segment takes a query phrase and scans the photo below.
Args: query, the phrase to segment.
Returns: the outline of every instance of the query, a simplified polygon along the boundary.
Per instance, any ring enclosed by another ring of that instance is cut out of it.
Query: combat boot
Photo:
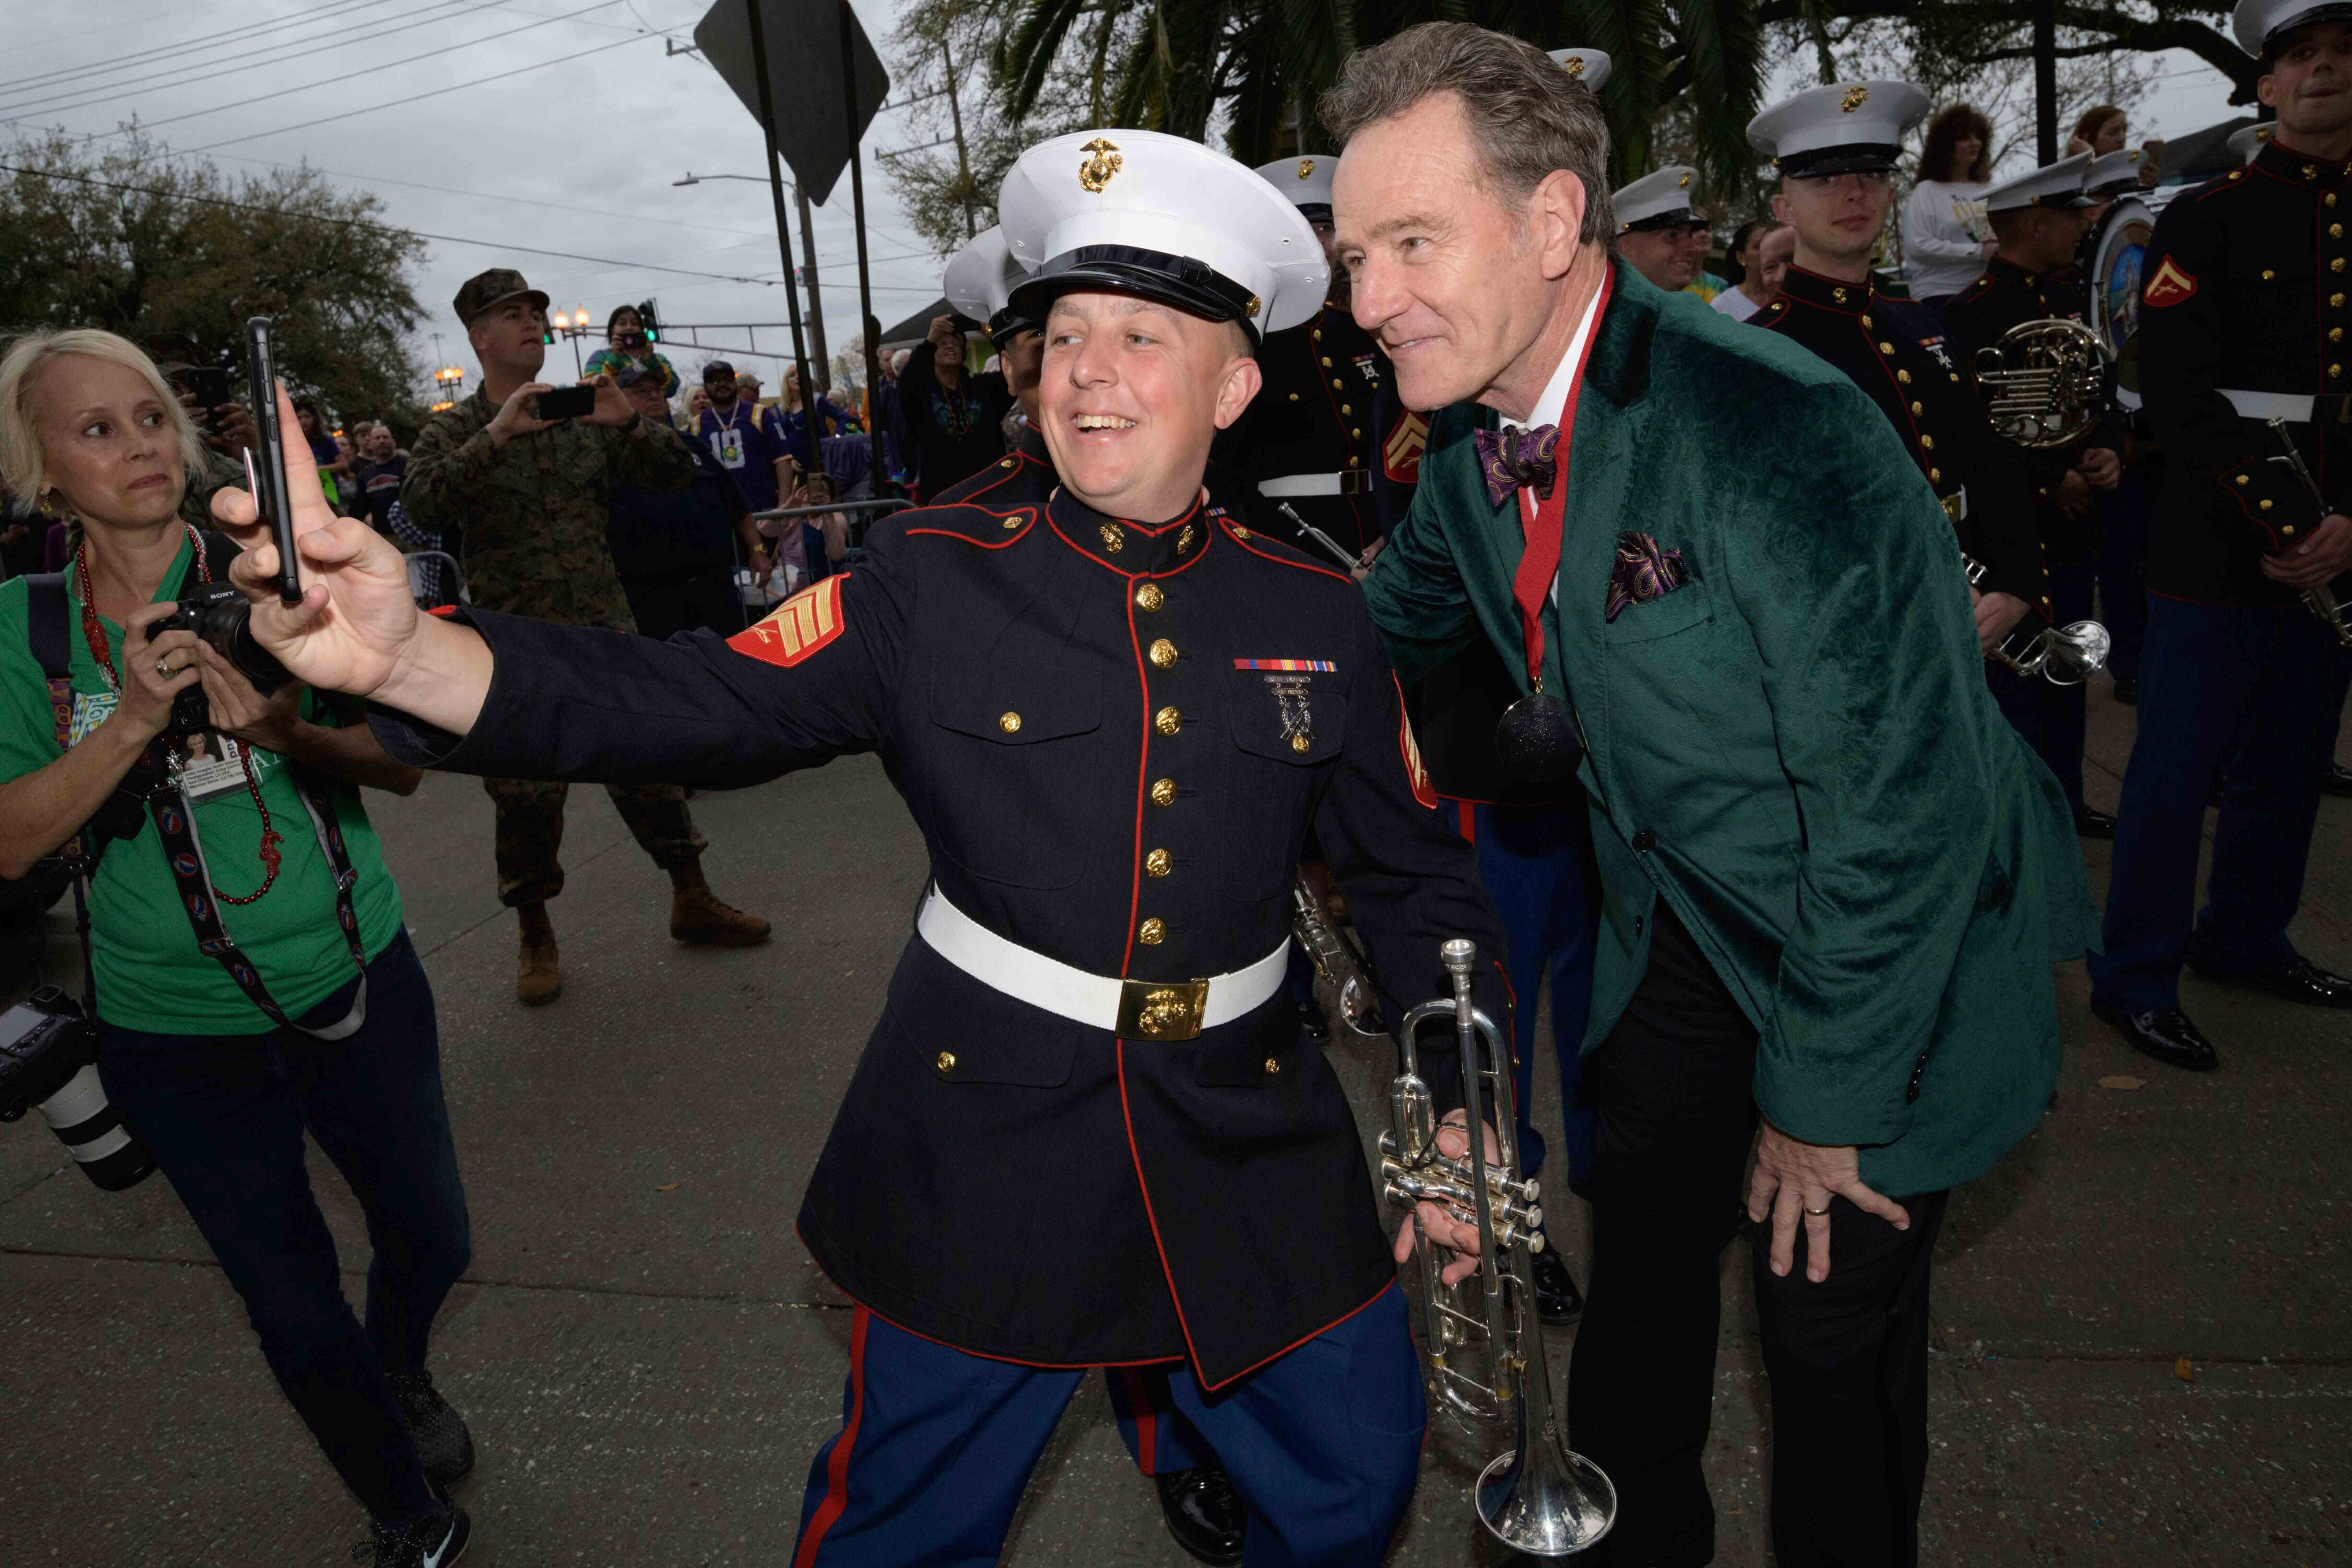
[[[556,939],[544,903],[518,906],[520,926],[520,946],[517,987],[518,999],[527,1007],[543,1005],[555,1001],[562,989]]]
[[[698,861],[673,871],[674,895],[669,931],[675,940],[695,944],[747,947],[766,942],[771,929],[768,920],[740,911],[720,901],[709,888]]]

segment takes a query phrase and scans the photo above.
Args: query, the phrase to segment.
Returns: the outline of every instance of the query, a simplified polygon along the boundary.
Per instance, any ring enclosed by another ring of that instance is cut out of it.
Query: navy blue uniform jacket
[[[1244,969],[1287,939],[1294,865],[1311,820],[1385,987],[1408,1003],[1448,991],[1438,944],[1461,934],[1498,958],[1503,939],[1467,850],[1433,808],[1387,661],[1356,584],[1202,506],[1154,530],[1092,512],[1065,492],[1045,506],[928,508],[877,521],[854,574],[823,581],[729,643],[699,631],[667,643],[483,613],[469,618],[496,651],[495,677],[478,721],[462,741],[380,710],[373,721],[396,755],[437,767],[503,776],[741,787],[847,752],[877,752],[925,837],[936,885],[961,909],[1009,940],[1094,973],[1161,981]],[[889,1321],[979,1354],[1038,1364],[1085,1365],[1191,1357],[1204,1384],[1222,1384],[1364,1307],[1392,1280],[1384,1226],[1341,1086],[1281,999],[1180,1044],[1129,1040],[1043,1012],[964,973],[911,935],[799,1214],[800,1234],[835,1284]],[[1486,967],[1479,1002],[1508,1030],[1504,983]],[[1424,1068],[1442,1099],[1451,1038],[1428,1040]]]

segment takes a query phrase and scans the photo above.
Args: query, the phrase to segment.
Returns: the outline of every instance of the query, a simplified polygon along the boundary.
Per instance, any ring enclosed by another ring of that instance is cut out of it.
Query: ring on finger
[[[174,678],[179,671],[170,667],[166,658],[159,658],[156,662],[155,668],[158,677],[167,680]]]
[[[1830,1208],[1825,1205],[1824,1206],[1817,1208],[1808,1206],[1803,1208],[1803,1213],[1815,1217],[1825,1216],[1830,1213]]]

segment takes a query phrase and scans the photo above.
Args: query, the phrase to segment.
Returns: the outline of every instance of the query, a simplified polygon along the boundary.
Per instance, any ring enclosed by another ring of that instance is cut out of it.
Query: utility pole
[[[760,0],[744,0],[764,142],[768,177],[787,291],[788,312],[806,410],[815,406],[807,395],[815,383],[807,367],[807,355],[784,204],[781,153],[776,138],[772,88],[768,68]],[[850,40],[845,30],[843,43],[845,64],[849,60]],[[853,85],[850,125],[856,125]],[[865,259],[862,232],[859,256]],[[845,13],[847,0],[841,0]]]
[[[2032,26],[2037,128],[2037,157],[2042,166],[2055,162],[2059,155],[2055,39],[2055,0],[2035,0]]]
[[[971,202],[971,178],[961,115],[952,56],[948,38],[943,34],[940,46],[958,163],[959,185],[966,221],[968,239],[976,237],[976,220]]]
[[[816,389],[820,395],[830,394],[830,366],[819,291],[817,252],[814,237],[811,204],[796,181],[793,187],[802,232],[803,255],[805,259],[809,331]],[[814,404],[804,400],[804,408]]]

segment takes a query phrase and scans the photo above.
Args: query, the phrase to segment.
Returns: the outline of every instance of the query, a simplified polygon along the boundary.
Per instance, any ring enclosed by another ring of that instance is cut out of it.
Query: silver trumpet
[[[2283,445],[2284,454],[2268,460],[2284,464],[2296,478],[2314,504],[2319,519],[2324,520],[2335,510],[2319,489],[2293,439],[2285,419],[2272,418],[2265,421]],[[2352,648],[2352,623],[2347,623],[2346,607],[2336,600],[2329,584],[2322,584],[2299,591],[2305,606],[2330,630],[2341,645]]]
[[[1357,1034],[1371,1037],[1380,1034],[1376,999],[1354,967],[1346,946],[1328,923],[1321,900],[1302,875],[1294,879],[1293,935],[1310,960],[1318,975],[1337,987],[1337,999],[1342,1020]]]
[[[1381,1177],[1387,1200],[1413,1213],[1433,1387],[1445,1407],[1469,1429],[1505,1425],[1514,1433],[1514,1447],[1487,1464],[1473,1491],[1476,1512],[1489,1533],[1517,1552],[1543,1557],[1565,1556],[1592,1547],[1612,1526],[1618,1505],[1613,1485],[1597,1466],[1566,1448],[1552,1399],[1531,1279],[1531,1256],[1543,1246],[1538,1183],[1520,1177],[1516,1147],[1517,1121],[1509,1049],[1494,1023],[1471,1001],[1475,943],[1454,938],[1440,948],[1454,993],[1413,1008],[1396,1034],[1401,1068],[1391,1088],[1392,1128],[1381,1137]],[[1414,1035],[1423,1020],[1449,1015],[1455,1027],[1463,1098],[1473,1123],[1465,1156],[1454,1159],[1438,1151],[1432,1093],[1418,1071]],[[1455,1285],[1446,1285],[1414,1205],[1423,1200],[1442,1205],[1480,1235],[1478,1269]],[[1483,1108],[1491,1111],[1500,1159],[1490,1165],[1476,1131]]]
[[[2055,686],[2081,684],[2090,673],[2105,667],[2112,646],[2112,636],[2101,623],[2087,618],[2063,626],[2041,626],[2031,616],[1985,657],[2025,676],[2041,675]],[[1988,570],[1984,564],[1963,553],[1969,585],[1979,588]]]

